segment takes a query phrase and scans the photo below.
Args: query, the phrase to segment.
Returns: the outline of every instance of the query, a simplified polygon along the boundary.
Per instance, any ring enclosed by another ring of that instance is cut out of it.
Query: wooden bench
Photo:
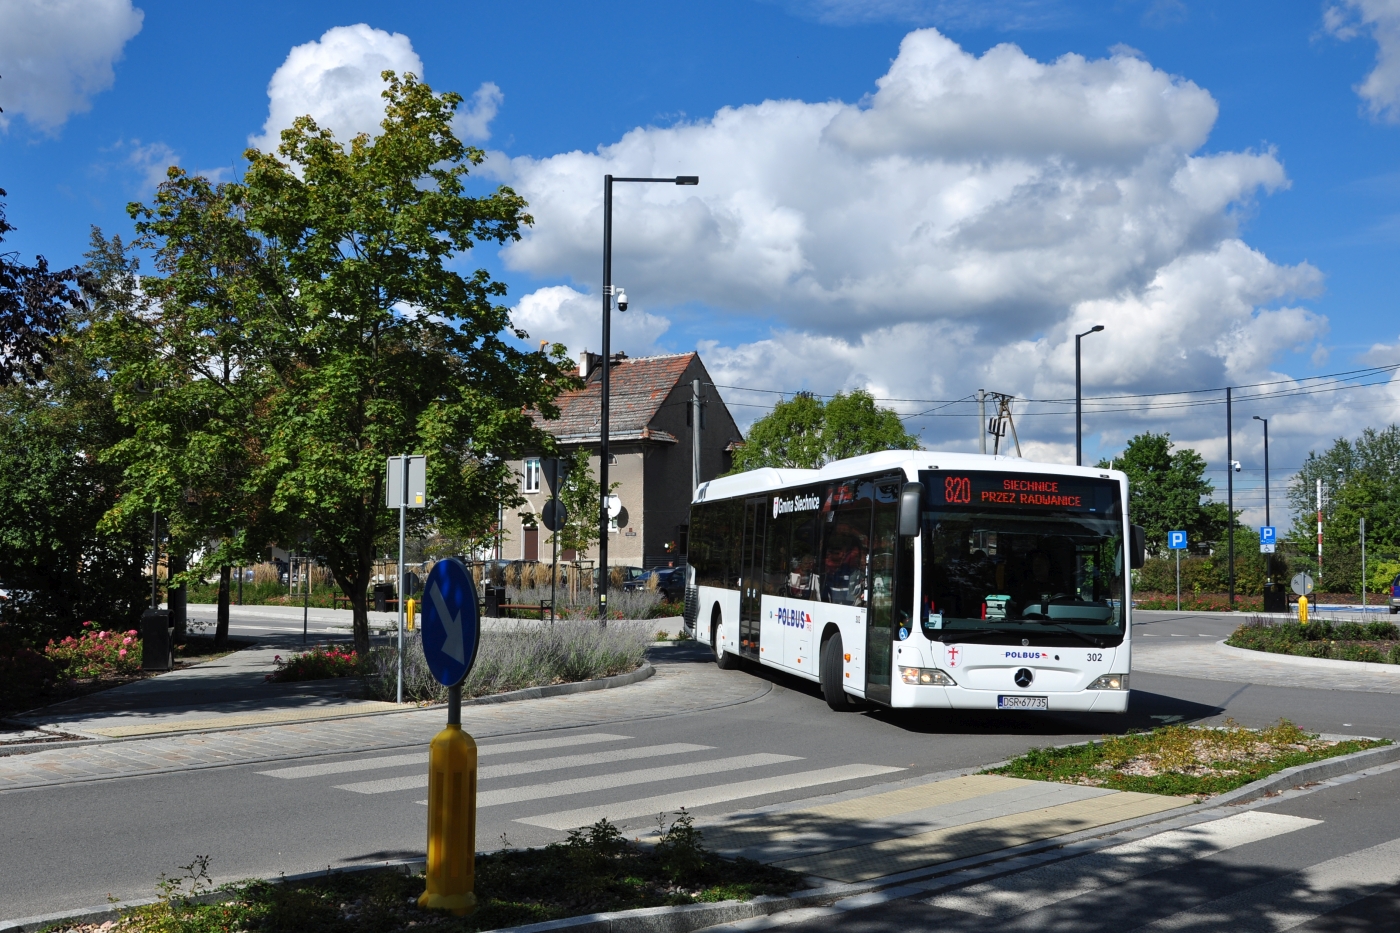
[[[545,613],[551,610],[551,604],[546,601],[536,604],[501,604],[497,606],[498,611],[510,610],[519,611],[538,612],[541,620],[545,620]]]

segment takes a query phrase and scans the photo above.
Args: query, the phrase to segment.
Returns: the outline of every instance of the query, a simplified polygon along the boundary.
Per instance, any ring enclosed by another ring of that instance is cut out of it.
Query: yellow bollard
[[[1308,625],[1308,601],[1306,596],[1300,596],[1298,600],[1298,617],[1301,625]]]
[[[415,626],[415,619],[417,607],[417,599],[409,598],[406,602],[406,626],[408,631],[413,631]]]
[[[477,901],[474,891],[474,862],[476,825],[477,747],[472,737],[461,729],[459,698],[455,715],[430,744],[428,811],[427,876],[426,889],[417,902],[421,908],[448,910],[458,916],[466,916],[475,910]],[[460,686],[453,689],[460,698]]]

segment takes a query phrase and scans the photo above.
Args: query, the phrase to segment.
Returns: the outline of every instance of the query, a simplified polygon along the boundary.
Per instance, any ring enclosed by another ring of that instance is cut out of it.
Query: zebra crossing
[[[619,821],[671,811],[736,802],[801,789],[816,788],[883,776],[905,769],[881,765],[855,764],[804,769],[802,756],[770,752],[728,754],[712,745],[677,742],[637,745],[631,736],[600,731],[538,739],[479,743],[478,810],[536,804],[541,812],[510,816],[517,822],[546,829],[567,830],[606,818]],[[374,796],[424,790],[428,786],[427,752],[367,756],[350,760],[283,767],[257,771],[259,775],[284,781],[309,781],[337,792]],[[576,773],[534,781],[533,775],[557,775],[561,772]],[[612,794],[624,788],[631,793]]]

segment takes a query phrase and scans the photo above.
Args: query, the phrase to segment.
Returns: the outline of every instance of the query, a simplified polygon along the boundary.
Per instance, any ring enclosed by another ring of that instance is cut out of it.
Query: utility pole
[[[986,452],[987,420],[985,403],[986,397],[986,393],[984,389],[979,389],[977,394],[978,396],[978,408],[979,416],[978,420],[979,428],[979,435],[980,453],[985,456]]]
[[[1235,565],[1234,532],[1235,517],[1233,507],[1233,477],[1235,466],[1232,449],[1232,387],[1226,387],[1227,441],[1227,474],[1228,542],[1228,576],[1229,604],[1232,610],[1235,603]]]
[[[1268,428],[1268,419],[1255,415],[1254,420],[1260,421],[1263,425],[1264,455],[1264,474],[1266,517],[1265,525],[1272,527],[1270,504],[1270,478]],[[1272,571],[1273,554],[1266,555],[1266,580],[1268,584],[1273,584]]]
[[[1081,358],[1081,343],[1082,337],[1094,333],[1104,331],[1104,325],[1094,325],[1091,329],[1081,334],[1076,334],[1075,341],[1075,369],[1076,387],[1075,391],[1076,401],[1076,421],[1075,425],[1076,433],[1076,466],[1082,466],[1082,399]]]
[[[692,426],[692,501],[701,482],[701,398],[700,394],[701,386],[699,378],[692,380],[691,418]]]

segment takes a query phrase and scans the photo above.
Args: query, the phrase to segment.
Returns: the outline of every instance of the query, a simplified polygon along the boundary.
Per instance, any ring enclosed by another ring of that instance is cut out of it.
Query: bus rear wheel
[[[711,632],[711,644],[717,667],[723,670],[730,670],[739,667],[739,658],[735,655],[726,651],[723,646],[724,640],[724,624],[717,608],[712,621]]]
[[[840,712],[847,712],[856,709],[856,705],[852,697],[845,692],[843,680],[844,663],[842,638],[839,633],[829,638],[822,646],[820,661],[820,679],[823,696],[831,709]]]

